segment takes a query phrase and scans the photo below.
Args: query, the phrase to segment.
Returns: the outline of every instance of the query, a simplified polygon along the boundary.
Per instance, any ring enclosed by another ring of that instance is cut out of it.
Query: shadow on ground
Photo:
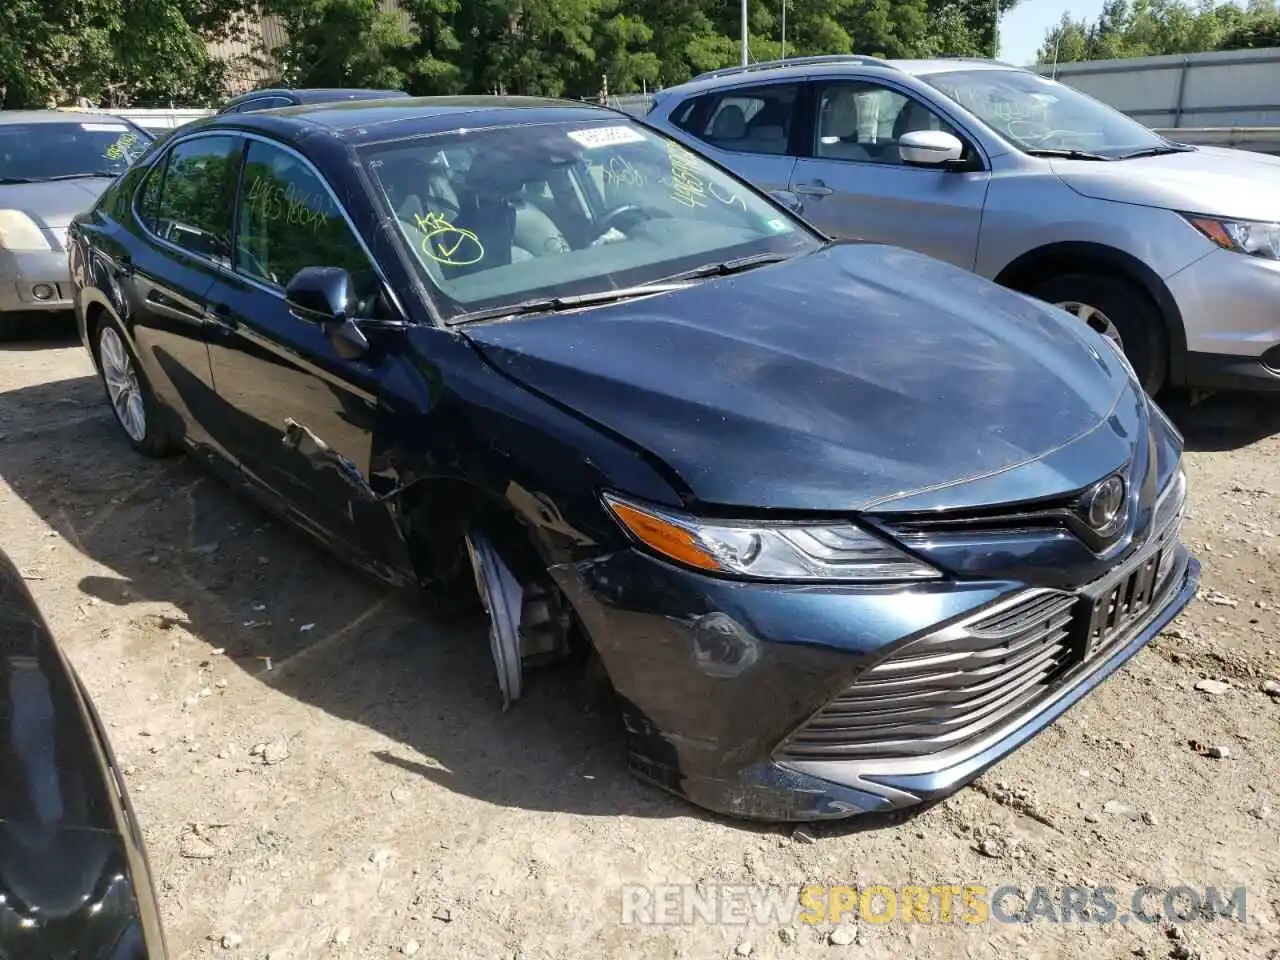
[[[1195,452],[1211,452],[1237,449],[1280,432],[1280,393],[1218,393],[1196,404],[1189,404],[1183,396],[1161,397],[1161,405],[1184,435],[1187,450]]]

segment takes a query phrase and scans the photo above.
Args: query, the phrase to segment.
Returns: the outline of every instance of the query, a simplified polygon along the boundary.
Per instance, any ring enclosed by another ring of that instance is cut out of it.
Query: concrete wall
[[[1203,128],[1280,126],[1280,47],[1249,50],[1087,62],[1038,66],[1033,69],[1078,89],[1155,128]]]

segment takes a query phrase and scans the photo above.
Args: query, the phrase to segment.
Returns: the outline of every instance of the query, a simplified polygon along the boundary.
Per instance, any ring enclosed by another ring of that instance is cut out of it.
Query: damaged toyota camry
[[[911,806],[953,791],[1035,735],[1132,656],[1191,600],[1200,569],[1178,538],[1185,497],[1181,438],[1108,340],[1059,311],[931,258],[879,244],[828,241],[776,199],[640,123],[598,107],[521,98],[448,98],[317,105],[218,117],[187,125],[119,180],[70,230],[78,325],[125,437],[143,455],[189,451],[363,569],[431,599],[438,612],[477,594],[489,615],[492,653],[505,703],[518,699],[540,663],[583,653],[604,670],[624,720],[631,769],[642,778],[725,814],[780,821],[831,818]]]

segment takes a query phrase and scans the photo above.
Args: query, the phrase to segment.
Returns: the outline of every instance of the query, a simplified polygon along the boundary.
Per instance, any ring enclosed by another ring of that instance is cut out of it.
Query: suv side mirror
[[[962,158],[964,151],[964,145],[957,137],[944,131],[919,130],[905,133],[898,140],[899,152],[903,163],[930,166],[940,166],[946,164],[953,164]]]
[[[353,279],[348,271],[339,267],[303,267],[289,282],[285,290],[286,300],[293,314],[303,320],[321,325],[329,336],[337,353],[345,359],[357,359],[369,350],[369,341],[355,323],[356,302]]]

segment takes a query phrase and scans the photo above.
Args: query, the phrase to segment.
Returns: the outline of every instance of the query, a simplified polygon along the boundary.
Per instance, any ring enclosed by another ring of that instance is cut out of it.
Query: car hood
[[[1200,147],[1188,152],[1110,162],[1055,160],[1051,164],[1056,175],[1073,190],[1086,197],[1238,219],[1280,220],[1280,158],[1253,152],[1217,147]]]
[[[4,554],[0,553],[0,918],[0,956],[32,960],[60,960],[72,956],[86,960],[158,960],[165,954],[158,922],[142,915],[139,893],[153,903],[152,890],[135,888],[141,855],[132,852],[112,796],[111,773],[96,741],[95,720],[73,671],[59,651],[19,572]]]
[[[24,212],[42,226],[57,230],[65,230],[75,216],[89,209],[113,181],[105,177],[54,181],[47,183],[15,184],[0,185],[0,210],[18,210]]]
[[[464,331],[487,359],[507,375],[644,449],[680,474],[686,498],[702,503],[802,510],[855,510],[1023,466],[1092,432],[1109,417],[1129,383],[1121,363],[1094,333],[1060,312],[957,268],[896,247],[841,243],[807,256],[670,293],[579,311],[474,325]],[[1061,491],[1038,488],[1028,496],[1047,496]],[[1128,451],[1110,450],[1117,465]],[[1075,477],[1060,480],[1070,490]]]

